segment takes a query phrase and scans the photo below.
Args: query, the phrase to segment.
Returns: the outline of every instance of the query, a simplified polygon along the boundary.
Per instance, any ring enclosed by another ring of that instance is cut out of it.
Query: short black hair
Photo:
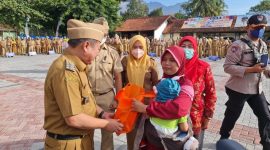
[[[81,38],[83,39],[69,39],[68,42],[69,46],[73,47],[74,48],[78,46],[80,44],[87,41],[91,43],[91,45],[95,45],[98,41],[93,39],[85,38]]]

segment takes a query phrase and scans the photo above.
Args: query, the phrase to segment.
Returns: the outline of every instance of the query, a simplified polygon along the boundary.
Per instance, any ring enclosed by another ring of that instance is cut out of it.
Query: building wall
[[[7,31],[3,31],[2,33],[2,37],[5,38],[7,37],[16,38],[16,32],[10,31],[11,32]]]
[[[165,22],[161,24],[159,28],[154,31],[154,38],[156,39],[160,39],[161,38],[162,39],[163,38],[163,34],[162,33],[167,26],[168,22],[167,19]]]

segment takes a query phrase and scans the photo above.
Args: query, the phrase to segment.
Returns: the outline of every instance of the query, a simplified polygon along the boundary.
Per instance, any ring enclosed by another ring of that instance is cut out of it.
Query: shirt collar
[[[76,56],[71,54],[70,52],[66,51],[64,51],[63,55],[67,57],[71,62],[73,62],[79,71],[85,71],[85,70],[87,66],[80,58]]]

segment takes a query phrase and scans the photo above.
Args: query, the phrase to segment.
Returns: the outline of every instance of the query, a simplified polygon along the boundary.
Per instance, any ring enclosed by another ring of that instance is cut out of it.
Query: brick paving
[[[43,96],[43,86],[47,71],[51,63],[58,55],[40,55],[36,56],[17,56],[13,58],[0,58],[0,128],[0,150],[23,150],[34,149],[32,150],[42,149],[45,132],[42,127],[44,115]],[[218,133],[224,114],[227,97],[224,91],[224,85],[229,76],[223,72],[222,64],[224,60],[214,62],[209,62],[211,65],[216,83],[218,99],[214,116],[210,123],[209,129],[206,131],[205,136],[204,149],[208,149],[212,150],[215,149],[215,144],[220,137]],[[259,144],[259,140],[260,140],[258,132],[257,119],[248,105],[245,105],[242,113],[232,133],[231,138],[239,142],[249,150],[259,150],[263,148]],[[126,150],[126,144],[125,135],[120,136],[114,136],[115,140],[115,150]],[[95,134],[95,149],[100,149],[100,132],[98,129]],[[270,82],[267,82],[263,88],[267,90],[266,95],[269,100],[270,96]]]

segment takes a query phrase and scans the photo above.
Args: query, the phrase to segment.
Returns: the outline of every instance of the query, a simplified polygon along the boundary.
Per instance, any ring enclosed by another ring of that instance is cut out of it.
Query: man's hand
[[[146,111],[147,105],[146,105],[141,102],[134,99],[133,98],[131,110],[134,111],[142,113],[146,113]]]
[[[102,114],[102,119],[113,119],[114,115],[114,113],[104,112],[103,116]]]
[[[260,63],[258,64],[257,64],[253,66],[252,67],[252,72],[255,73],[260,73],[264,71],[265,69],[265,67],[264,69]]]
[[[123,124],[120,123],[119,120],[113,119],[105,119],[110,122],[104,127],[106,128],[103,128],[109,132],[120,132],[123,128]]]

